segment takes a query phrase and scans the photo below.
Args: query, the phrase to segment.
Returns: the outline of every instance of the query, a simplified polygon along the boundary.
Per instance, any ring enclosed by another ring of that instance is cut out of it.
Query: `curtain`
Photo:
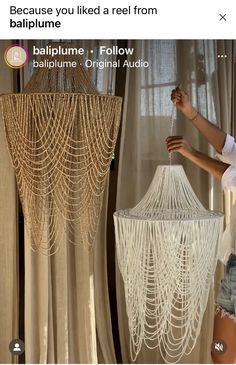
[[[106,222],[108,187],[108,180],[104,196],[103,207],[98,230],[94,244],[94,249],[88,249],[63,242],[60,249],[55,256],[48,257],[32,252],[30,246],[30,237],[25,237],[25,345],[26,363],[116,363],[112,333],[107,281],[106,260]],[[113,93],[114,81],[114,74],[109,70],[96,70],[90,71],[99,91],[104,94]],[[76,45],[85,47],[88,51],[94,49],[94,58],[98,57],[98,45],[104,42],[79,41]],[[26,69],[24,77],[26,83],[29,73]],[[80,237],[74,237],[74,241],[78,243]],[[47,42],[43,41],[37,45],[41,46]],[[32,48],[32,42],[28,42],[28,47]],[[105,41],[107,45],[112,43],[109,41]]]
[[[193,103],[203,115],[218,125],[229,130],[231,110],[231,99],[232,67],[233,61],[232,52],[229,51],[227,61],[217,58],[217,49],[220,45],[215,41],[188,41],[161,40],[157,41],[132,41],[128,44],[136,50],[129,60],[142,59],[150,62],[149,68],[131,68],[127,70],[125,101],[122,128],[117,197],[117,209],[132,207],[141,199],[150,184],[157,165],[169,163],[164,140],[170,133],[170,118],[173,106],[170,100],[171,90],[179,84],[188,92]],[[191,184],[204,206],[220,210],[223,210],[223,194],[220,184],[203,171],[179,155],[173,154],[173,163],[179,163],[183,165]],[[191,354],[182,358],[180,363],[211,363],[211,346],[214,318],[214,291],[212,286],[207,307],[203,321],[201,332],[196,345]],[[119,326],[123,363],[130,363],[129,338],[123,283],[118,267],[116,273]],[[213,154],[207,143],[185,118],[177,112],[173,135],[184,135],[194,147],[205,153]],[[161,357],[158,349],[152,350],[143,347],[135,363],[159,363],[164,361]],[[220,265],[216,272],[215,282],[216,288],[223,270]],[[230,43],[225,42],[224,47],[228,50]]]
[[[17,356],[12,356],[8,348],[9,344],[13,339],[17,339],[19,335],[18,332],[18,247],[17,232],[18,228],[17,223],[18,219],[17,214],[17,194],[14,173],[9,156],[4,132],[4,128],[1,115],[0,116],[0,174],[1,178],[0,189],[0,247],[1,251],[0,260],[0,313],[0,363],[17,363]],[[13,76],[12,71],[5,63],[3,57],[0,58],[0,93],[8,93],[13,91]],[[0,41],[0,52],[2,56],[6,48],[10,45],[10,41]]]

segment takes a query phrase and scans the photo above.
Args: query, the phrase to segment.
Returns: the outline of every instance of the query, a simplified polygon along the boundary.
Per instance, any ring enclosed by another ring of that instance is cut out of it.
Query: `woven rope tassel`
[[[117,256],[120,270],[124,281],[126,304],[130,333],[130,350],[133,362],[137,357],[142,346],[146,345],[149,349],[159,347],[162,355],[166,362],[178,362],[184,354],[189,354],[194,347],[201,328],[202,319],[206,308],[210,286],[217,262],[218,248],[223,228],[223,214],[206,210],[201,204],[194,193],[184,172],[182,166],[175,165],[171,166],[159,166],[152,182],[147,192],[139,204],[133,208],[114,213]]]

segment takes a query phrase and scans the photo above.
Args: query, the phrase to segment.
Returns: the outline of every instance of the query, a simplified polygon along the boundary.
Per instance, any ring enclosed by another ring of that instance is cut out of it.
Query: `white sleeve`
[[[216,156],[223,162],[236,165],[236,144],[234,138],[228,134],[227,133],[224,146],[222,150],[222,154],[217,154]]]
[[[222,176],[222,178],[221,180],[223,189],[225,189],[229,190],[233,192],[236,192],[236,166],[234,165],[232,165],[227,168]]]

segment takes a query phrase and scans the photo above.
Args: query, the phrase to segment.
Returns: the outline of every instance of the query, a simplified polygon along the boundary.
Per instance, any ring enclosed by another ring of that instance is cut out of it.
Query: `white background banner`
[[[38,2],[27,0],[16,1],[4,0],[1,4],[0,20],[1,28],[1,39],[8,39],[113,39],[219,39],[231,39],[236,38],[236,0],[219,1],[206,1],[201,0],[195,1],[183,0],[179,1],[167,0],[121,0],[117,1],[111,0],[59,0],[55,1],[42,0]]]

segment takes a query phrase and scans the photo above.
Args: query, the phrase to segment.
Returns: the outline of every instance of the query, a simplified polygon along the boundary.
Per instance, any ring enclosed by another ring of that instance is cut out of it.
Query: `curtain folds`
[[[19,318],[18,311],[18,239],[18,221],[17,204],[18,200],[14,172],[8,152],[3,123],[1,114],[0,117],[0,174],[1,178],[0,187],[0,248],[1,252],[0,259],[0,312],[0,363],[17,363],[17,358],[12,356],[8,348],[9,344],[13,339],[17,339],[19,335],[18,328],[18,322]],[[0,93],[6,93],[13,92],[13,78],[12,71],[5,63],[3,57],[0,58]],[[6,48],[10,45],[10,41],[1,41],[0,46],[0,52],[2,56]]]
[[[130,60],[141,58],[150,62],[149,68],[135,69],[127,69],[126,89],[122,129],[117,198],[117,209],[132,207],[140,200],[150,183],[157,165],[169,163],[164,140],[170,133],[170,118],[173,106],[170,101],[171,90],[179,84],[188,92],[193,103],[201,113],[227,131],[231,122],[232,96],[232,70],[233,60],[231,48],[233,43],[229,41],[218,43],[214,41],[177,41],[173,40],[149,41],[130,41],[129,46],[135,48],[135,53]],[[172,163],[179,163],[183,165],[191,184],[204,206],[213,209],[223,210],[223,194],[220,184],[189,161],[174,153]],[[211,346],[214,318],[214,291],[212,287],[199,338],[195,347],[191,354],[182,358],[180,363],[211,363]],[[122,358],[124,363],[131,363],[129,347],[129,335],[125,303],[123,283],[118,266],[116,271],[117,289],[117,300]],[[194,147],[206,153],[214,153],[209,148],[207,143],[192,126],[181,114],[177,112],[173,135],[184,135]],[[158,350],[149,350],[143,347],[135,363],[159,363],[163,362]],[[228,57],[226,62],[217,58],[217,52],[220,48],[227,51]],[[223,269],[220,265],[216,272],[215,281],[216,289]]]

